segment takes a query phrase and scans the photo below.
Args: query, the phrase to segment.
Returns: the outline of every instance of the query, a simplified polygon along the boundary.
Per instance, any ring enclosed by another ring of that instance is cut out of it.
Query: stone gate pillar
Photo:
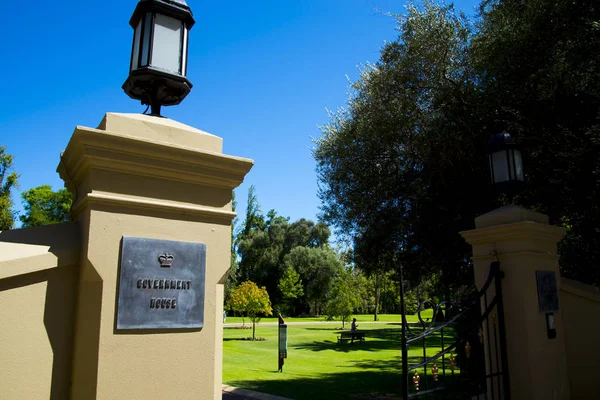
[[[254,163],[250,160],[222,154],[222,139],[168,119],[153,116],[108,113],[97,129],[77,127],[62,157],[58,170],[74,198],[73,213],[81,228],[82,250],[76,309],[72,382],[72,400],[158,399],[221,399],[223,278],[230,265],[231,222],[235,214],[231,210],[232,190],[240,184]],[[170,250],[159,249],[162,244],[132,251],[123,247],[123,237],[204,244],[205,277],[182,275],[182,263],[194,264],[183,250],[175,255],[170,271],[151,252],[158,251],[168,259]],[[142,329],[117,329],[117,313],[129,312],[128,318],[143,322],[150,312],[160,313],[167,325]],[[197,323],[190,327],[169,326],[171,312],[182,312],[185,307],[198,315],[198,301],[203,301],[201,328]],[[120,281],[124,268],[135,275],[140,267],[146,271],[126,283]],[[150,301],[156,297],[171,299],[162,303],[162,309],[153,308]],[[127,257],[127,267],[120,261]],[[200,298],[190,295],[203,292]]]
[[[546,316],[539,311],[536,271],[551,271],[555,273],[558,288],[560,283],[557,248],[557,243],[564,234],[564,229],[549,225],[548,216],[517,206],[509,205],[475,218],[476,229],[460,233],[473,248],[473,257],[475,280],[476,285],[481,288],[488,275],[491,262],[496,260],[496,253],[500,264],[500,268],[504,275],[502,282],[506,331],[508,372],[512,400],[522,400],[569,399],[569,384],[567,375],[564,332],[560,311],[554,313],[556,333],[556,338],[548,338]]]

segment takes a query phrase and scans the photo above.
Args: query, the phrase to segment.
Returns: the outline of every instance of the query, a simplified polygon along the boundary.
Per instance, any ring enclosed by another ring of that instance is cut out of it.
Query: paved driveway
[[[231,393],[223,392],[222,397],[223,400],[249,400],[253,398],[243,396],[241,395]]]
[[[233,387],[227,385],[223,385],[222,398],[224,400],[292,400],[287,398],[276,396],[249,390]]]

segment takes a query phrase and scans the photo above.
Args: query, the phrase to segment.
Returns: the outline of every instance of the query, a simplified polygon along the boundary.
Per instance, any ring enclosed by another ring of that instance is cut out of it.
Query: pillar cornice
[[[99,129],[77,126],[64,152],[57,170],[74,196],[73,214],[77,215],[85,210],[100,207],[113,209],[117,207],[150,215],[154,214],[175,218],[208,218],[215,223],[230,224],[235,215],[231,210],[231,191],[240,185],[253,165],[253,160],[221,154],[221,138],[171,120],[143,115],[109,114],[104,117]]]
[[[464,239],[471,245],[523,238],[556,241],[560,240],[566,231],[564,228],[531,221],[518,222],[460,232]]]
[[[92,168],[145,176],[156,177],[179,181],[232,189],[242,183],[245,176],[254,164],[252,160],[189,147],[180,146],[172,143],[144,139],[119,133],[78,126],[75,131],[64,153],[58,172],[63,180],[78,185]]]

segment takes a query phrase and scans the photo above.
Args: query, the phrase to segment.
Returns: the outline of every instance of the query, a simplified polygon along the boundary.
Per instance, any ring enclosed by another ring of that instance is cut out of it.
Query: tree
[[[238,265],[238,270],[240,278],[246,280],[256,280],[253,275],[253,271],[262,253],[254,249],[253,242],[256,236],[261,234],[265,228],[265,220],[260,207],[257,196],[255,193],[255,188],[252,184],[248,191],[246,213],[246,217],[242,224],[241,229],[235,240],[238,252],[240,253],[241,259]]]
[[[314,149],[324,221],[336,227],[336,232],[353,243],[355,263],[368,272],[404,268],[405,277],[416,285],[422,278],[440,272],[439,285],[450,292],[472,279],[469,247],[457,232],[472,228],[474,218],[508,201],[490,191],[486,147],[490,135],[507,129],[522,143],[528,189],[515,200],[527,207],[547,213],[553,222],[567,226],[567,236],[560,246],[562,272],[575,278],[600,283],[600,271],[589,268],[600,255],[600,237],[597,232],[600,218],[600,162],[597,156],[600,150],[600,73],[600,9],[590,0],[576,2],[561,0],[506,1],[483,1],[481,18],[473,23],[451,7],[426,2],[408,7],[407,15],[398,16],[399,39],[383,46],[379,62],[363,67],[359,80],[352,83],[347,108],[331,114]]]
[[[237,261],[236,248],[235,231],[238,219],[239,218],[235,217],[232,222],[231,227],[231,252],[230,267],[227,272],[224,284],[224,304],[229,304],[230,296],[237,282],[238,263]],[[235,212],[236,211],[237,203],[235,194],[235,190],[232,194],[232,211]]]
[[[272,311],[271,304],[268,293],[264,287],[260,288],[252,281],[246,281],[241,284],[232,292],[230,300],[230,308],[250,318],[253,324],[252,339],[255,340],[255,324],[261,320],[260,314],[272,315]]]
[[[255,193],[255,189],[254,185],[251,185],[248,191],[246,214],[246,218],[243,223],[242,232],[244,238],[248,236],[254,231],[263,230],[265,225],[265,221],[258,200],[257,196]]]
[[[488,210],[491,203],[490,194],[485,191],[487,181],[485,155],[486,136],[482,134],[474,103],[478,103],[474,72],[469,63],[469,43],[472,27],[463,15],[457,14],[451,6],[440,6],[427,2],[421,7],[410,5],[406,16],[398,16],[399,40],[384,45],[378,63],[364,66],[358,81],[352,83],[347,108],[331,114],[329,123],[322,127],[322,137],[316,141],[313,154],[316,160],[324,221],[336,227],[337,234],[353,242],[355,263],[368,273],[375,273],[404,266],[405,279],[416,279],[428,270],[446,270],[451,282],[463,276],[469,265],[468,256],[469,249],[457,232],[471,228],[474,217]]]
[[[11,173],[13,160],[13,156],[7,153],[6,152],[6,146],[0,146],[0,231],[12,229],[14,225],[15,215],[16,214],[13,208],[14,204],[11,198],[11,190],[17,186],[18,175],[14,172]]]
[[[322,222],[315,223],[303,218],[292,223],[286,217],[280,216],[272,209],[267,212],[266,219],[262,213],[253,185],[248,192],[248,211],[244,222],[235,240],[239,261],[237,274],[241,280],[250,280],[266,288],[274,304],[286,309],[293,305],[295,310],[306,310],[308,301],[317,306],[324,301],[328,287],[322,287],[322,283],[328,284],[333,274],[329,274],[327,266],[322,273],[315,272],[318,265],[326,264],[336,257],[334,252],[329,247],[328,241],[330,234],[329,228]],[[303,293],[293,300],[285,297],[279,289],[280,282],[289,265],[300,275],[303,288]],[[310,257],[304,257],[301,267],[289,263],[289,255],[296,248],[321,249]],[[313,292],[313,287],[320,287],[320,293]],[[324,259],[320,260],[318,255],[324,255]],[[313,278],[318,281],[312,282]]]
[[[282,298],[283,298],[284,306],[289,310],[291,307],[291,303],[296,299],[297,299],[304,294],[303,286],[302,285],[302,281],[299,274],[295,271],[293,267],[288,266],[279,281],[278,288]]]
[[[68,221],[72,198],[71,194],[65,189],[61,189],[55,192],[52,189],[50,185],[42,185],[22,193],[25,215],[19,216],[23,227],[29,227],[55,224]]]
[[[297,246],[290,251],[284,258],[284,263],[292,267],[297,271],[301,278],[304,286],[303,290],[307,302],[312,305],[312,311],[313,315],[318,315],[322,304],[326,301],[331,285],[333,279],[338,272],[342,269],[342,265],[335,252],[328,248],[312,248],[304,246]]]
[[[522,143],[526,176],[528,187],[519,200],[523,205],[549,215],[551,222],[567,228],[567,233],[559,245],[561,273],[566,276],[596,285],[600,285],[600,270],[592,267],[600,256],[599,222],[600,218],[600,119],[600,9],[596,0],[531,0],[523,2],[513,1],[486,1],[482,3],[482,19],[472,46],[474,64],[480,78],[479,86],[483,96],[482,101],[492,112],[494,122],[500,124]]]
[[[326,309],[327,315],[331,318],[339,317],[342,321],[342,328],[344,328],[345,323],[354,312],[360,305],[362,299],[361,296],[362,292],[359,277],[353,275],[352,271],[343,268],[338,274],[333,281],[331,292],[326,305]]]

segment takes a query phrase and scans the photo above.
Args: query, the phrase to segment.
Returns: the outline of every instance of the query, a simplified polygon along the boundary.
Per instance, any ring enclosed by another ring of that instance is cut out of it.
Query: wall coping
[[[572,279],[561,277],[560,291],[561,290],[576,296],[584,298],[588,300],[600,303],[600,288],[595,287]]]
[[[53,268],[79,264],[80,260],[80,250],[79,227],[78,223],[65,223],[53,225],[27,228],[0,232],[0,280],[21,275]]]

